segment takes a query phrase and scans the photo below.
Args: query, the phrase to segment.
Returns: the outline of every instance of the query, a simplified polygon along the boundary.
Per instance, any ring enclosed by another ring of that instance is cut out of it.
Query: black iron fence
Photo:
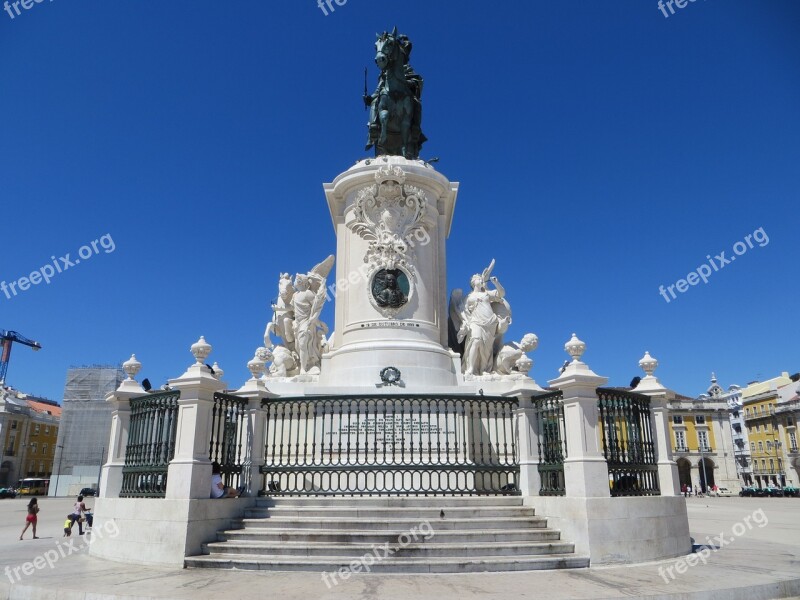
[[[166,491],[168,466],[174,455],[177,426],[179,391],[167,391],[134,398],[130,401],[131,410],[129,430],[125,456],[125,464],[122,471],[122,485],[120,497],[165,497]]]
[[[247,419],[248,399],[219,392],[214,394],[212,413],[212,433],[209,448],[209,461],[219,463],[223,482],[227,487],[238,488],[241,484],[243,461],[247,447]]]
[[[538,469],[541,483],[538,495],[547,496],[565,495],[564,460],[567,455],[566,435],[563,405],[563,392],[561,390],[533,397],[534,412],[538,434]]]
[[[629,391],[611,388],[597,388],[600,428],[603,450],[608,466],[611,496],[640,496],[660,494],[656,460],[650,417],[650,400],[648,396]]]
[[[476,396],[365,396],[311,397],[262,401],[267,414],[264,463],[261,495],[458,495],[519,494],[519,467],[514,426],[514,412],[518,407],[518,399]]]

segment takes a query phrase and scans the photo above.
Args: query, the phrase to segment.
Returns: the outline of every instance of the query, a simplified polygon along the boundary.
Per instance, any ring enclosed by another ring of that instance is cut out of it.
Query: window
[[[764,449],[762,440],[761,442],[760,440],[758,443],[758,449],[759,453],[763,453]]]
[[[675,437],[676,449],[680,451],[681,450],[686,450],[686,446],[685,431],[675,431]]]
[[[47,435],[49,435],[50,431],[50,426],[45,426],[45,431],[43,432]]]
[[[42,454],[46,456],[47,454],[48,448],[48,444],[43,444],[42,447]]]
[[[794,421],[793,417],[789,416],[787,418],[787,424],[788,426],[792,426],[794,425]]]
[[[708,435],[706,431],[698,431],[698,441],[701,451],[709,451],[710,449],[708,441]]]
[[[762,469],[762,470],[766,470],[766,463],[765,459],[761,459]]]
[[[39,464],[39,473],[44,473],[44,463],[42,460]]]
[[[790,443],[791,451],[797,451],[797,439],[796,434],[794,431],[790,432],[789,433],[789,439]]]
[[[40,432],[40,426],[39,424],[35,424],[34,429],[34,435],[38,435]]]
[[[771,472],[774,471],[774,461],[771,457],[769,460],[769,468]]]
[[[772,450],[772,443],[771,441],[767,441],[766,443],[766,447],[767,453],[770,453]]]
[[[12,430],[17,429],[17,422],[16,420],[12,420],[11,423],[11,428]]]
[[[31,443],[30,447],[31,451],[31,454],[36,454],[37,448],[37,444],[34,442],[35,443]]]
[[[751,452],[755,453],[755,442],[752,442],[750,443],[751,447]]]
[[[674,415],[673,418],[673,424],[683,424],[683,417],[679,415]]]
[[[695,418],[696,425],[697,424],[704,424],[706,423],[705,416],[703,415],[697,415]]]

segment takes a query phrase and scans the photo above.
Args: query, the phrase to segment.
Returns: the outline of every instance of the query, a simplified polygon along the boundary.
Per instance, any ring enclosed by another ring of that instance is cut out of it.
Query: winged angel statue
[[[480,274],[473,275],[470,281],[471,291],[465,298],[462,289],[455,289],[451,295],[449,311],[449,343],[451,348],[462,355],[462,370],[465,376],[470,377],[491,373],[495,370],[495,359],[503,347],[503,336],[511,322],[511,309],[504,297],[506,292],[497,278],[491,275],[495,264],[494,258],[488,267]],[[486,289],[489,282],[493,284],[494,289]]]

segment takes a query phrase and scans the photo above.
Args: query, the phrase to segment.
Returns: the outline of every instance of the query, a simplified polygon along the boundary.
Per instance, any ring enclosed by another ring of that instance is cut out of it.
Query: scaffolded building
[[[105,401],[106,395],[118,388],[125,376],[120,366],[100,365],[72,367],[68,370],[62,406],[62,415],[49,494],[53,496],[77,495],[83,487],[98,488],[100,469],[103,462],[111,425],[111,409]]]

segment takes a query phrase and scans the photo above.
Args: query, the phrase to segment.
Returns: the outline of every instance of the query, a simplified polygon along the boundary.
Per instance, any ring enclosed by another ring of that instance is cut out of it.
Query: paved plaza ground
[[[357,574],[329,589],[317,573],[286,573],[148,568],[99,560],[87,555],[88,536],[78,537],[77,525],[70,540],[63,539],[63,522],[75,499],[71,498],[40,499],[39,540],[18,540],[25,519],[27,499],[0,499],[0,598],[25,599],[49,598],[63,600],[114,598],[235,599],[239,598],[322,599],[347,599],[416,600],[427,598],[446,600],[533,598],[599,599],[604,598],[758,599],[800,597],[800,498],[741,498],[687,498],[692,535],[700,553],[685,558],[631,566],[555,571],[426,575],[391,575]],[[114,532],[97,531],[92,535],[110,535]]]

